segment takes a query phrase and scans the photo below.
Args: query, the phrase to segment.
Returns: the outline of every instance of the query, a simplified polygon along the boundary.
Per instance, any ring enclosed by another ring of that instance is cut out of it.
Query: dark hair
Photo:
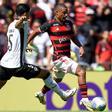
[[[60,3],[61,4],[56,5],[54,9],[54,15],[56,15],[56,13],[61,11],[61,10],[65,8],[66,10],[67,8],[64,4]]]
[[[22,4],[18,4],[16,8],[16,15],[19,16],[20,16],[26,12],[29,12],[30,10],[30,8],[28,4],[20,3]]]

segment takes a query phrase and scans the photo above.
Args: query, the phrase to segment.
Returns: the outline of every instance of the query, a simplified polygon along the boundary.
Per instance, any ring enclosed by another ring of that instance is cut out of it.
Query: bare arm
[[[41,32],[40,28],[37,28],[37,29],[33,31],[34,32],[30,34],[28,38],[28,45],[31,41],[32,40],[33,40],[35,36],[41,33]]]
[[[45,23],[33,31],[34,32],[30,34],[28,38],[28,43],[30,43],[32,39],[34,39],[35,36],[41,33],[48,32],[46,31],[50,28],[51,24],[50,24],[47,22]]]
[[[83,56],[84,52],[85,54],[84,48],[78,40],[77,38],[76,40],[74,39],[71,40],[79,47],[79,50],[80,56]]]

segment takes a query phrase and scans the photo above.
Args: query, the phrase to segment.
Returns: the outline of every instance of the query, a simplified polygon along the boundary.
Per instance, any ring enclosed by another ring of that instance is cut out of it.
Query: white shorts
[[[59,78],[63,78],[66,73],[70,73],[75,74],[76,73],[76,69],[78,65],[78,63],[73,60],[72,59],[67,57],[68,56],[64,56],[55,61],[53,63],[54,66],[53,69],[55,71],[55,75]]]

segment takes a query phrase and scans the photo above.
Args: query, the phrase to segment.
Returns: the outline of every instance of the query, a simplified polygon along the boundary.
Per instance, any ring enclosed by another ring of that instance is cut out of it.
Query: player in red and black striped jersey
[[[38,78],[43,79],[44,82],[46,86],[47,86],[53,90],[55,92],[64,100],[66,100],[75,94],[76,90],[75,88],[70,90],[71,91],[63,91],[58,85],[52,78],[50,72],[47,70],[34,65],[25,63],[25,53],[27,42],[28,37],[28,33],[29,25],[28,26],[29,12],[30,8],[29,5],[22,3],[20,4],[18,4],[16,8],[16,14],[17,18],[11,23],[10,24],[8,27],[7,35],[8,39],[8,49],[6,53],[4,55],[0,61],[0,89],[5,85],[10,78],[14,76],[19,78],[22,77],[28,80],[32,78]]]
[[[81,57],[84,53],[84,50],[82,45],[80,43],[74,36],[75,36],[72,22],[68,19],[67,18],[68,15],[66,6],[62,4],[58,4],[54,10],[54,19],[53,19],[39,27],[40,28],[36,29],[35,30],[29,37],[28,44],[37,34],[45,32],[49,32],[48,33],[52,42],[53,47],[54,51],[53,60],[54,65],[53,66],[53,70],[57,71],[55,73],[56,76],[58,76],[54,79],[58,82],[62,81],[63,78],[66,73],[70,73],[75,74],[78,76],[78,81],[80,90],[82,97],[81,101],[79,102],[81,103],[85,106],[86,106],[87,109],[91,111],[93,110],[90,102],[88,98],[87,92],[86,77],[86,71],[76,62],[71,59],[70,58],[70,40],[72,40],[79,48],[80,55]],[[37,99],[38,97],[41,103],[45,103],[44,94],[49,90],[45,85],[40,93],[39,91],[36,95]]]

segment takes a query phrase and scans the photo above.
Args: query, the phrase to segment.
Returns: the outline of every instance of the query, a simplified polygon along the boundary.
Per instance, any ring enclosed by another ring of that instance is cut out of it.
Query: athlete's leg
[[[63,100],[65,100],[71,96],[73,96],[75,94],[76,90],[77,89],[73,89],[69,91],[65,92],[63,91],[53,79],[51,76],[50,72],[48,70],[40,68],[40,67],[33,65],[29,64],[26,64],[20,68],[16,69],[15,70],[15,74],[17,74],[13,76],[19,77],[23,77],[27,79],[35,78],[39,78],[43,79],[46,86],[54,91],[59,95],[60,95]]]
[[[84,69],[71,59],[65,56],[66,57],[63,57],[53,63],[55,63],[55,70],[57,70],[57,72],[54,73],[56,74],[57,78],[56,77],[57,82],[60,82],[63,78],[64,74],[68,72],[69,73],[71,73],[78,76],[78,82],[82,97],[82,98],[86,98],[87,96],[87,92],[86,77],[86,73],[85,69]],[[42,90],[43,94],[45,94],[49,89],[48,90],[45,86]],[[58,71],[59,69],[61,71]]]
[[[47,94],[45,93],[47,92],[51,89],[49,88],[45,85],[44,85],[41,91],[43,94]],[[57,83],[61,82],[63,80],[60,78],[53,77],[53,78],[56,82]]]
[[[82,98],[80,102],[80,104],[85,106],[89,111],[94,111],[93,106],[92,108],[91,102],[88,98],[87,90],[86,77],[86,70],[79,65],[76,66],[76,63],[74,62],[71,67],[72,72],[71,70],[71,72],[77,75],[78,79],[78,82],[80,91]]]
[[[39,99],[40,103],[45,104],[46,100],[45,99],[45,94],[51,89],[49,88],[45,85],[44,85],[42,89],[41,90],[41,91],[35,93],[35,97]],[[55,72],[55,76],[53,78],[56,82],[57,83],[61,82],[64,76],[64,73],[60,72]],[[60,75],[62,77],[59,77],[59,73]]]
[[[57,93],[62,99],[66,101],[67,99],[75,94],[76,90],[77,89],[73,89],[70,91],[66,92],[62,90],[54,80],[53,80],[49,71],[42,69],[41,70],[38,76],[36,77],[39,78],[43,79],[46,86]],[[43,104],[45,103],[43,100]],[[38,99],[40,100],[42,99]],[[37,95],[37,97],[38,97],[38,96]],[[41,101],[40,102],[42,103]]]
[[[82,68],[80,65],[79,66],[77,62],[74,61],[75,61],[65,56],[60,58],[58,61],[54,62],[55,63],[55,66],[58,70],[61,70],[62,72],[65,72],[65,73],[71,73],[78,76],[78,84],[79,84],[79,89],[80,89],[81,95],[82,96],[82,100],[81,100],[84,105],[86,106],[87,110],[89,106],[91,107],[89,110],[91,110],[92,107],[90,105],[88,106],[89,103],[90,103],[89,99],[88,99],[88,95],[87,95],[87,85],[86,85],[86,70]],[[85,103],[86,102],[86,103]],[[88,103],[87,103],[88,102]],[[87,104],[87,105],[86,105]]]
[[[54,72],[55,76],[53,78],[57,83],[61,82],[64,76],[64,73],[59,71],[58,72]],[[44,86],[41,91],[43,94],[47,94],[45,93],[47,92],[51,89],[49,88],[45,85]]]
[[[76,90],[73,89],[73,90],[67,93],[61,89],[58,85],[53,79],[51,76],[50,72],[47,70],[34,65],[28,64],[26,64],[20,68],[15,69],[13,70],[15,75],[13,76],[19,77],[23,77],[27,79],[36,78],[44,79],[43,80],[46,86],[58,94],[63,100],[67,100],[67,99],[75,94]]]
[[[5,71],[8,71],[8,69],[1,66],[0,67],[0,90],[2,88],[11,77],[11,75],[10,75]]]
[[[87,96],[87,91],[86,78],[86,73],[85,69],[84,69],[78,65],[76,69],[76,74],[78,77],[78,81],[79,87],[81,94],[82,98],[88,97]]]
[[[87,92],[86,77],[86,70],[84,69],[79,65],[78,64],[78,63],[71,59],[65,56],[63,58],[62,56],[59,60],[59,61],[54,62],[57,69],[58,69],[66,73],[71,73],[77,76],[78,76],[78,82],[82,97],[83,98],[87,98],[88,96],[87,97]]]

